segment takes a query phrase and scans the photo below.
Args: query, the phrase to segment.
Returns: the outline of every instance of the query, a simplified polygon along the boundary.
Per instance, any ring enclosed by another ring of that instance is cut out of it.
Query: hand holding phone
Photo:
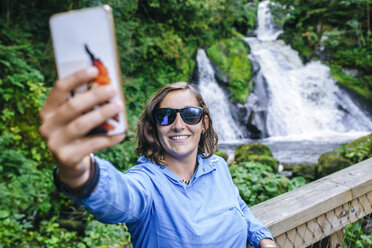
[[[47,141],[47,146],[57,160],[61,177],[68,186],[75,187],[81,185],[89,174],[89,154],[112,146],[123,140],[128,127],[125,114],[124,99],[122,93],[120,80],[121,76],[116,51],[116,45],[110,9],[106,6],[64,13],[55,15],[51,18],[50,23],[57,69],[59,79],[55,84],[48,96],[44,105],[40,112],[42,123],[39,130],[42,135]],[[107,127],[112,124],[115,128]]]
[[[92,65],[98,69],[99,73],[97,77],[76,89],[71,92],[71,97],[96,87],[101,87],[106,85],[110,85],[116,89],[117,94],[112,100],[119,99],[125,103],[122,91],[120,67],[118,61],[117,49],[114,28],[113,20],[110,7],[106,5],[104,6],[89,8],[61,13],[53,15],[50,19],[50,27],[51,31],[58,77],[63,78],[75,72]],[[125,109],[122,112],[101,124],[90,131],[87,135],[95,135],[99,134],[114,135],[127,132],[128,126]],[[101,104],[94,107],[94,109],[101,107]]]

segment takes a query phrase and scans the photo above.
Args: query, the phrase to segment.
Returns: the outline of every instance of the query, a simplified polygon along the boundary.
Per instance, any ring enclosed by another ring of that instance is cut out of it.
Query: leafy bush
[[[302,177],[297,177],[290,179],[280,174],[274,173],[272,167],[255,162],[241,162],[239,163],[233,163],[230,167],[230,172],[232,176],[234,182],[237,186],[239,190],[240,194],[242,198],[247,204],[251,206],[259,203],[274,197],[291,190],[302,186],[306,184],[306,180]]]
[[[358,139],[354,141],[349,144],[342,146],[337,151],[339,155],[353,162],[354,164],[360,162],[364,160],[372,157],[372,134]]]
[[[345,227],[343,230],[345,236],[344,241],[344,247],[347,248],[358,248],[371,247],[372,243],[372,234],[368,233],[367,229],[362,228],[361,224],[359,222],[355,222]]]
[[[103,225],[79,207],[70,199],[56,192],[52,182],[52,171],[55,166],[53,159],[38,131],[40,123],[38,112],[44,102],[48,92],[56,78],[48,26],[48,18],[55,13],[73,9],[93,6],[107,3],[111,5],[113,10],[124,87],[127,103],[127,110],[130,127],[127,140],[116,146],[99,152],[99,156],[110,161],[124,172],[136,163],[137,155],[133,152],[136,145],[133,139],[135,132],[135,124],[147,101],[156,90],[166,84],[176,81],[189,81],[194,67],[194,56],[197,48],[210,45],[214,41],[237,35],[233,26],[245,19],[253,20],[252,9],[242,8],[246,1],[225,0],[211,1],[200,1],[190,0],[182,2],[157,0],[145,1],[128,0],[120,1],[113,0],[99,1],[92,0],[70,1],[32,1],[20,0],[2,5],[0,13],[0,149],[4,152],[0,153],[0,247],[62,247],[67,245],[71,247],[121,246],[130,247],[129,234],[124,225]],[[68,222],[83,222],[79,230],[66,230]]]

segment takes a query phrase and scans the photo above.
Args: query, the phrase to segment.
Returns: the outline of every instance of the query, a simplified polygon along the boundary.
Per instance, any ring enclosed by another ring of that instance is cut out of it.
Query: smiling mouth
[[[187,138],[189,137],[185,135],[182,135],[178,136],[171,136],[170,139],[175,140],[182,140]]]

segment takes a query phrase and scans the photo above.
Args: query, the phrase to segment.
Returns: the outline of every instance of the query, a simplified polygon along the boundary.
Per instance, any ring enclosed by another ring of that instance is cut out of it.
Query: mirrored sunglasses
[[[166,126],[171,124],[175,121],[178,111],[180,114],[182,119],[185,123],[190,125],[194,125],[198,124],[201,120],[204,114],[204,108],[200,107],[188,107],[180,109],[164,108],[158,108],[153,111],[153,113],[154,117],[159,125]]]

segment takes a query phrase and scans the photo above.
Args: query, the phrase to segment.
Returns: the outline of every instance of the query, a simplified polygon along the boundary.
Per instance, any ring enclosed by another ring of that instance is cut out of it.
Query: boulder
[[[345,158],[340,156],[335,152],[329,152],[321,155],[318,160],[318,164],[315,167],[315,179],[318,179],[331,174],[335,172],[343,169],[352,165],[353,163],[349,160]]]
[[[300,176],[304,177],[307,181],[313,181],[315,178],[315,173],[314,164],[305,163],[301,163],[293,166],[290,166],[290,170],[292,171],[292,175],[293,177]]]
[[[244,158],[251,155],[263,155],[272,156],[272,154],[270,149],[268,146],[258,143],[256,144],[247,144],[238,146],[235,151],[235,160],[238,161],[246,161]]]
[[[273,157],[270,148],[265,145],[257,143],[258,144],[251,144],[241,145],[236,148],[235,153],[235,162],[258,162],[262,164],[269,165],[274,171],[278,171],[279,161],[274,158]]]

